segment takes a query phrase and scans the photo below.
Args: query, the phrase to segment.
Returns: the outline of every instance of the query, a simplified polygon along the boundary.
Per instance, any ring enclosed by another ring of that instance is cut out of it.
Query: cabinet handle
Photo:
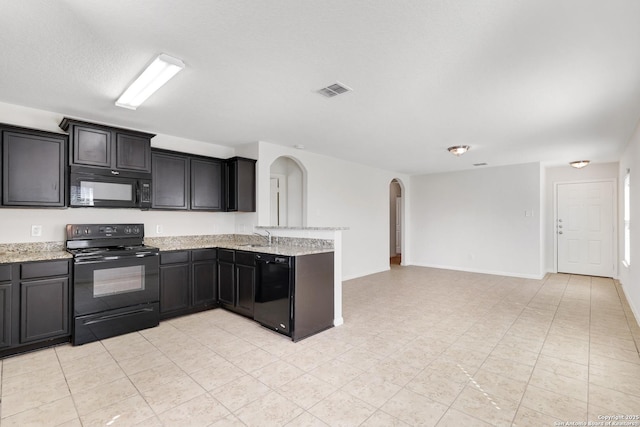
[[[113,171],[112,169],[111,174],[115,175],[119,175],[121,173],[117,171]]]

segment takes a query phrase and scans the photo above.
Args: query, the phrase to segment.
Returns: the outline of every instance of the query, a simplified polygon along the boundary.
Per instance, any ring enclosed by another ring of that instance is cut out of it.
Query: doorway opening
[[[403,216],[403,191],[401,183],[397,179],[393,179],[390,183],[389,188],[389,216],[390,220],[389,227],[390,232],[389,237],[390,244],[389,248],[390,258],[390,265],[402,265],[402,251],[403,241],[402,236],[403,226],[402,222]]]
[[[304,168],[297,159],[286,156],[281,156],[274,161],[270,167],[270,220],[269,224],[272,226],[304,226],[306,222],[305,217],[306,201],[306,174]]]

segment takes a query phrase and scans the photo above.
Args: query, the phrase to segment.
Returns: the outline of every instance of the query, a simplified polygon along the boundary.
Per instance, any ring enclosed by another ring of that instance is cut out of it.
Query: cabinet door
[[[65,206],[65,153],[66,137],[48,137],[12,132],[3,132],[3,204],[14,206]]]
[[[8,347],[11,346],[11,318],[12,312],[11,308],[12,306],[11,301],[12,303],[11,293],[12,287],[11,283],[0,284],[0,310],[3,310],[0,313],[0,348]]]
[[[80,126],[74,126],[72,136],[72,164],[77,165],[111,167],[112,162],[111,159],[111,131],[102,129]]]
[[[234,263],[218,260],[218,298],[220,302],[232,306],[235,304],[235,276]]]
[[[179,310],[188,308],[190,303],[189,280],[189,264],[175,264],[175,265],[160,266],[160,313],[164,314]]]
[[[236,265],[237,302],[236,309],[243,314],[252,318],[253,314],[255,289],[255,272],[256,268],[254,266]]]
[[[142,172],[151,172],[151,154],[150,139],[148,138],[122,133],[116,133],[116,161],[115,168],[118,169],[130,170]]]
[[[69,325],[70,314],[69,309],[69,277],[59,277],[25,282],[21,282],[20,287],[20,342],[25,343],[50,338],[66,336],[70,334]]]
[[[237,194],[237,161],[233,160],[229,160],[225,165],[226,177],[226,211],[238,211]]]
[[[231,158],[226,163],[227,192],[226,203],[226,210],[230,211],[249,212],[255,212],[256,206],[255,200],[256,196],[256,191],[255,160],[242,158]]]
[[[179,156],[161,153],[152,153],[152,208],[159,209],[179,209],[186,210],[189,206],[189,159],[185,156]]]
[[[190,207],[194,210],[203,210],[220,211],[224,209],[223,204],[223,166],[221,161],[213,160],[191,159],[191,203]]]
[[[208,261],[192,262],[192,305],[196,306],[214,302],[217,300],[216,262],[212,260],[213,261]]]

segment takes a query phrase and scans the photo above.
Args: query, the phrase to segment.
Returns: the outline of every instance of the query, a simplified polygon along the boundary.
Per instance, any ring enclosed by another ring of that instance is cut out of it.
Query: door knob
[[[561,231],[559,231],[558,234],[563,234],[563,232]]]

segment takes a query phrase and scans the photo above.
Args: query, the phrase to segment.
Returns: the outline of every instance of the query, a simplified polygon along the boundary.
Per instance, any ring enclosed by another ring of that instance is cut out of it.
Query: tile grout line
[[[537,357],[527,381],[527,386],[525,387],[525,391],[519,401],[515,412],[513,417],[511,421],[511,425],[513,425],[516,417],[522,405],[523,400],[530,383],[532,377],[545,344],[551,330],[551,328],[556,317],[561,303],[568,286],[571,276],[570,276],[564,284],[564,288],[561,296],[544,338],[542,346],[538,352]],[[532,299],[540,293],[551,276],[547,274],[543,283]],[[551,415],[542,413],[545,415]]]

